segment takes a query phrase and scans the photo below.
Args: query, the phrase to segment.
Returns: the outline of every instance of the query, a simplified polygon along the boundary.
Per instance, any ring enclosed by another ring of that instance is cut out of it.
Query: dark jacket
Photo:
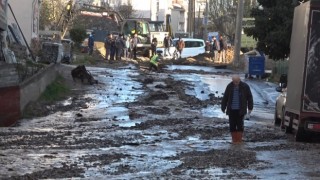
[[[94,45],[94,36],[91,34],[88,39],[88,45],[89,47],[93,47]]]
[[[253,108],[253,97],[249,86],[245,83],[241,81],[240,80],[239,86],[240,104],[240,115],[244,115],[247,113],[247,109],[252,110]],[[224,113],[227,108],[226,114],[229,115],[229,114],[231,110],[231,106],[232,102],[234,85],[233,82],[232,82],[227,85],[221,104],[221,109]]]
[[[172,39],[169,37],[165,37],[164,40],[164,45],[166,48],[170,47],[172,43]]]
[[[104,48],[105,47],[107,49],[111,49],[111,47],[112,39],[111,39],[107,37],[105,40]]]

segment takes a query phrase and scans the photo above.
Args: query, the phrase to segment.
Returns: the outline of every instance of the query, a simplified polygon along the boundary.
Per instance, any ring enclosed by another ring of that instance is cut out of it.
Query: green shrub
[[[70,38],[73,40],[71,41],[74,41],[76,46],[79,47],[80,47],[81,43],[84,41],[87,36],[86,31],[83,27],[76,27],[72,28],[69,32],[70,34]]]

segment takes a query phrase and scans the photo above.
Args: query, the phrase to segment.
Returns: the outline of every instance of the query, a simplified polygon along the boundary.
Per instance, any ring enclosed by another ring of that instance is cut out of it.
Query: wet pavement
[[[320,177],[319,161],[320,147],[318,143],[295,143],[292,134],[286,134],[273,125],[274,101],[277,95],[274,84],[254,79],[242,79],[251,86],[254,98],[254,109],[249,120],[245,121],[244,143],[240,145],[229,144],[231,140],[228,130],[228,123],[227,116],[220,111],[220,101],[226,86],[235,72],[211,67],[181,66],[174,65],[168,66],[160,73],[141,71],[133,65],[129,65],[117,69],[103,68],[87,68],[100,83],[92,86],[80,86],[84,91],[55,104],[42,107],[51,110],[45,116],[29,119],[22,119],[16,127],[1,128],[0,135],[0,179],[61,179],[65,178],[80,179],[156,179],[160,178],[169,179],[316,179]],[[80,90],[75,88],[75,93]]]

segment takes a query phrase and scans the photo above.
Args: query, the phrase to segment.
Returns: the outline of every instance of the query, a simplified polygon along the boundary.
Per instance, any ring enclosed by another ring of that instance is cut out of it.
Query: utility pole
[[[187,24],[188,22],[187,26],[187,30],[189,34],[190,37],[191,34],[191,30],[190,26],[191,22],[190,18],[191,16],[191,1],[189,0],[188,5],[188,19]]]
[[[192,0],[193,2],[192,1],[193,5],[193,39],[195,37],[196,27],[195,18],[196,20],[196,13],[195,0]]]
[[[241,40],[242,26],[243,12],[244,4],[244,0],[238,0],[237,14],[236,25],[235,43],[234,56],[233,64],[237,67],[239,66],[240,62],[240,56]]]
[[[188,21],[187,30],[189,34],[189,36],[193,37],[194,36],[195,28],[195,0],[189,0],[188,7]]]
[[[207,38],[208,30],[208,26],[207,28],[208,24],[208,1],[206,0],[206,6],[205,11],[204,24],[205,28],[203,37],[205,41],[209,38]]]

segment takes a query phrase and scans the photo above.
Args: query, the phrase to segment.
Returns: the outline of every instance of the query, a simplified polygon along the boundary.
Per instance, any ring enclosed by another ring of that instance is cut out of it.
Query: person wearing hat
[[[162,50],[157,50],[157,53],[151,57],[150,62],[149,70],[150,72],[153,68],[157,71],[159,71],[158,64],[160,59],[161,53],[162,55]]]

